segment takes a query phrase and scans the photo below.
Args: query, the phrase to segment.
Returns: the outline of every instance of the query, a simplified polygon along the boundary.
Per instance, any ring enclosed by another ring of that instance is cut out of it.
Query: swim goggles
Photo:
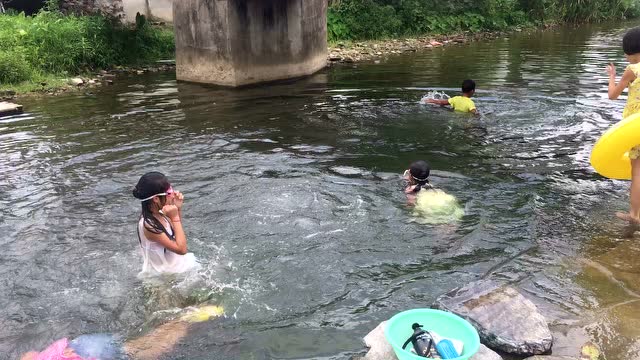
[[[423,179],[418,178],[412,175],[409,169],[407,169],[403,174],[403,178],[410,177],[415,180],[421,182],[427,181],[428,179],[428,177],[427,177]]]
[[[141,202],[144,202],[152,199],[159,196],[172,196],[174,193],[174,191],[171,186],[165,191],[166,192],[156,194],[141,200]]]

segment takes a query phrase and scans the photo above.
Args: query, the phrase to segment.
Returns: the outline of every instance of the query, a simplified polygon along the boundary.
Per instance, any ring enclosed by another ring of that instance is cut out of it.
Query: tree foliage
[[[330,40],[353,39],[367,39],[433,33],[443,33],[461,31],[502,30],[512,26],[539,24],[553,22],[590,22],[633,17],[638,15],[640,7],[640,0],[462,0],[452,1],[430,0],[332,0],[329,5],[328,28]]]

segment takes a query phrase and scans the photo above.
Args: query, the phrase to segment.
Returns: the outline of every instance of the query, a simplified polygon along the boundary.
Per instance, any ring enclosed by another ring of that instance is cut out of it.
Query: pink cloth
[[[59,340],[51,345],[46,349],[38,354],[35,360],[92,360],[90,359],[85,359],[77,355],[66,356],[64,353],[68,346],[68,339],[64,338]]]

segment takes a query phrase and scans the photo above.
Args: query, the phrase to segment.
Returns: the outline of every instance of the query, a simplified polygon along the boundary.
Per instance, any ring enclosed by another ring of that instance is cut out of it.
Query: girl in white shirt
[[[183,194],[178,191],[174,191],[165,175],[158,172],[151,172],[142,176],[133,191],[133,196],[140,200],[142,209],[137,230],[143,257],[143,268],[141,274],[168,273],[181,273],[194,268],[198,266],[195,256],[191,253],[187,253],[187,241],[182,225],[182,207],[184,200]]]

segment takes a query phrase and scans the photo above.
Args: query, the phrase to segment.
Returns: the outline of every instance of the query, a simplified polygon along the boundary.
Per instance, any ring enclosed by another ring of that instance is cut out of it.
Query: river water
[[[550,323],[555,337],[554,354],[575,355],[587,340],[599,344],[608,360],[632,360],[640,357],[640,269],[638,237],[629,240],[613,212],[628,209],[628,183],[601,178],[589,166],[590,149],[600,134],[621,117],[624,100],[608,101],[605,64],[613,60],[622,72],[621,33],[635,24],[623,23],[517,34],[505,38],[388,57],[381,62],[333,67],[298,82],[232,90],[176,82],[173,73],[121,78],[115,86],[52,97],[23,100],[27,114],[0,120],[0,355],[11,359],[27,349],[42,348],[57,338],[105,331],[131,339],[172,318],[179,309],[200,304],[223,304],[227,317],[193,326],[186,337],[165,355],[166,359],[346,359],[363,354],[362,337],[383,320],[404,309],[429,306],[440,293],[483,277],[509,282],[537,304]],[[135,230],[139,206],[130,191],[143,172],[161,170],[186,197],[184,221],[190,247],[204,267],[188,277],[149,282],[136,277],[142,265]],[[466,215],[455,224],[432,226],[415,221],[400,190],[400,174],[415,159],[426,159],[433,165],[432,183],[459,198]],[[436,89],[454,94],[465,77],[478,82],[476,104],[483,115],[478,119],[417,103],[425,92]]]

